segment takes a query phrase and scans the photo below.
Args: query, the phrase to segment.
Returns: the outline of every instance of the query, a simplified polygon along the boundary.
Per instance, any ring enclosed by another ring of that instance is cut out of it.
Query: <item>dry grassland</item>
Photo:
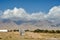
[[[37,33],[29,32],[25,32],[25,35],[23,36],[20,35],[19,32],[11,32],[1,33],[0,31],[0,40],[60,40],[59,37],[60,39],[60,34],[58,33]]]

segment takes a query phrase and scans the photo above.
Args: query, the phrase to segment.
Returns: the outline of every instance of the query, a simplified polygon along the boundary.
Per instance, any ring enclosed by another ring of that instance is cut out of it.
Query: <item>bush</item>
[[[12,30],[8,30],[8,32],[12,32]]]
[[[26,32],[30,31],[28,30],[28,29],[24,31]]]
[[[49,30],[48,33],[57,33],[53,30]]]
[[[56,33],[60,33],[60,30],[56,30]]]
[[[35,32],[43,32],[43,30],[37,29],[35,30],[33,31]]]
[[[19,32],[19,30],[12,30],[15,32]]]
[[[48,31],[49,30],[44,30],[44,33],[47,33]]]
[[[43,30],[37,29],[32,32],[37,32],[37,33],[41,32],[46,33],[60,33],[60,30],[55,30],[57,31],[53,30]]]
[[[52,33],[56,33],[53,29],[52,32]]]

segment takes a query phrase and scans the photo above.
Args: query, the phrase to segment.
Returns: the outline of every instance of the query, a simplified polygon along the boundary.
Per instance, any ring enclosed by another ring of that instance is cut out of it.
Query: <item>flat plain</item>
[[[19,32],[0,32],[0,40],[60,40],[60,34],[58,33],[39,33],[29,32],[25,32],[23,36],[21,36]]]

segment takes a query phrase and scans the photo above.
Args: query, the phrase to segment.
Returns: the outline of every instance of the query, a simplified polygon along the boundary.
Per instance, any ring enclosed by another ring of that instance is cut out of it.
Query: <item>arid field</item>
[[[4,32],[6,33],[2,32],[2,34],[0,31],[0,40],[60,40],[59,37],[60,39],[60,34],[58,33],[37,33],[29,32],[25,32],[25,35],[21,36],[19,32]]]

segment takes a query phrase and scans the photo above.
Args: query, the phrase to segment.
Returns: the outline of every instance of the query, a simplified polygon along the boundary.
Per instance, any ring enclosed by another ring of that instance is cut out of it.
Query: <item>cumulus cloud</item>
[[[39,12],[30,14],[26,12],[23,8],[16,8],[15,6],[15,8],[11,10],[12,9],[8,9],[3,12],[3,15],[1,15],[1,18],[14,20],[22,20],[26,21],[33,20],[43,20],[51,18],[55,19],[54,18],[60,19],[60,6],[55,6],[51,8],[47,14],[46,14],[43,12]]]
[[[2,16],[3,18],[7,18],[18,17],[22,17],[23,15],[23,17],[26,16],[27,16],[25,10],[22,8],[17,9],[16,7],[12,10],[8,9],[4,11],[3,15]]]
[[[49,10],[48,16],[51,18],[59,18],[60,16],[60,6],[55,6]]]
[[[31,15],[32,19],[39,20],[45,19],[45,16],[46,14],[42,12],[37,12],[39,13],[32,13]]]
[[[3,16],[2,14],[1,18],[8,19],[16,20],[21,19],[22,19],[26,18],[24,19],[28,18],[29,14],[27,14],[25,10],[22,8],[16,8],[16,7],[12,10],[8,9],[4,11]]]
[[[41,12],[35,13],[30,14],[26,12],[23,8],[16,8],[16,7],[12,10],[8,9],[4,11],[3,16],[2,14],[1,18],[14,20],[36,20],[39,19],[37,20],[43,19],[45,14]]]

